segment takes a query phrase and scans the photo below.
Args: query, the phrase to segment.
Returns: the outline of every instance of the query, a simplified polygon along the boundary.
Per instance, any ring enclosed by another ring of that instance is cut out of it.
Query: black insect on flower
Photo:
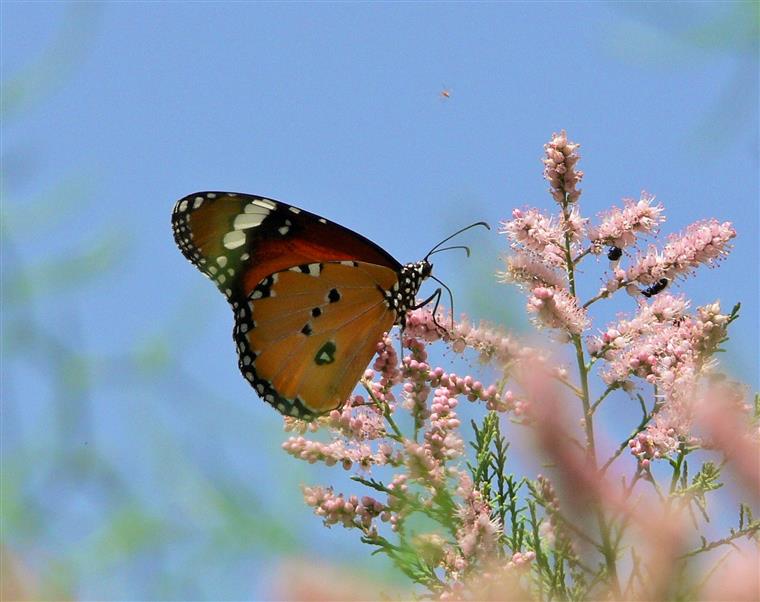
[[[663,291],[668,286],[669,282],[669,278],[661,278],[653,285],[641,291],[645,297],[649,298]]]

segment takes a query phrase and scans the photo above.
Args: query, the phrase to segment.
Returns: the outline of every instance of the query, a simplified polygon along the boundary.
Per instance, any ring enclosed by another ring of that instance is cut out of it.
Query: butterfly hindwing
[[[235,333],[242,373],[263,399],[285,414],[308,417],[328,411],[341,405],[349,395],[370,360],[383,333],[392,327],[396,319],[396,312],[388,307],[382,291],[392,288],[398,275],[389,268],[363,262],[345,261],[316,263],[297,266],[269,275],[253,290],[245,307],[238,312]]]

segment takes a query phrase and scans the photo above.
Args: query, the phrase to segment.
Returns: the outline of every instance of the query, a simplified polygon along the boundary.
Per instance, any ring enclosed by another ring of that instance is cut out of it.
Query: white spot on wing
[[[292,213],[297,214],[298,214],[302,211],[301,210],[295,207],[289,207],[289,209]]]
[[[199,196],[197,197],[196,197],[193,204],[193,208],[195,209],[199,208],[202,204],[204,200],[203,197]]]
[[[278,227],[278,232],[283,236],[287,234],[289,230],[289,227],[287,226],[283,226],[279,228]]]
[[[225,256],[220,256],[216,258],[216,261],[220,267],[225,267],[227,263],[227,257]]]
[[[266,214],[243,213],[236,216],[233,223],[234,230],[240,230],[252,228],[259,226],[266,216]]]
[[[179,211],[182,212],[186,211],[188,203],[188,201],[186,200],[182,200],[179,206]]]
[[[246,236],[244,232],[238,230],[234,230],[225,234],[223,238],[223,243],[224,247],[231,250],[239,247],[245,244]]]
[[[252,203],[248,203],[244,208],[244,212],[250,214],[259,214],[264,216],[268,215],[270,211],[267,209],[256,205]]]
[[[271,201],[264,199],[255,199],[252,203],[266,209],[272,210],[276,210],[276,205]]]

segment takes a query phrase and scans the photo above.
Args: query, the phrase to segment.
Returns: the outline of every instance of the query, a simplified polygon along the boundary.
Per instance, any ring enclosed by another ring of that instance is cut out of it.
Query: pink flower
[[[616,270],[615,276],[606,286],[607,291],[614,291],[622,285],[635,282],[650,285],[664,278],[671,281],[680,276],[688,275],[701,265],[712,265],[728,253],[730,240],[736,236],[736,231],[729,222],[719,223],[716,219],[693,223],[680,235],[672,236],[661,252],[654,247],[650,247],[646,254],[638,257],[636,263],[627,270]]]
[[[315,514],[323,518],[325,525],[330,526],[334,524],[340,524],[347,528],[359,528],[364,531],[372,533],[376,531],[373,521],[387,511],[387,507],[380,502],[369,496],[363,496],[360,501],[356,495],[345,498],[343,494],[334,494],[332,488],[310,487],[304,486],[303,493],[305,502],[314,509]]]
[[[589,238],[595,243],[623,248],[635,244],[637,236],[655,234],[660,223],[664,221],[663,206],[659,203],[654,206],[653,202],[655,197],[642,191],[640,200],[624,199],[624,205],[622,209],[614,207],[603,215],[601,224],[597,227],[589,229]]]
[[[360,396],[355,396],[353,401],[345,404],[340,410],[336,409],[329,413],[326,420],[328,425],[347,438],[358,441],[365,440],[375,440],[385,437],[384,419],[376,406],[363,406],[364,399]]]
[[[443,486],[445,482],[445,473],[443,465],[440,460],[435,457],[429,445],[422,445],[412,441],[407,441],[405,445],[406,458],[405,462],[410,478],[425,484],[435,489]]]
[[[567,140],[567,133],[563,130],[558,134],[553,134],[551,141],[544,146],[545,151],[544,166],[544,178],[549,181],[553,198],[559,203],[564,203],[566,198],[569,203],[576,202],[582,192],[576,188],[583,176],[583,172],[575,169],[575,165],[580,157],[577,151],[580,145]]]
[[[586,235],[588,218],[583,218],[577,206],[573,206],[565,216],[564,212],[560,217],[560,222],[563,232],[568,235],[571,242],[574,243],[578,243]]]
[[[460,481],[458,492],[463,499],[458,511],[461,525],[457,532],[457,542],[464,558],[468,564],[481,560],[487,560],[493,556],[501,530],[501,526],[497,519],[491,519],[491,508],[483,498],[480,492],[475,490],[471,479],[466,474],[460,474]]]
[[[308,440],[301,436],[296,437],[290,437],[287,441],[282,444],[282,448],[289,454],[311,464],[321,461],[330,466],[348,459],[348,455],[345,445],[342,441],[334,441],[329,444]]]
[[[431,408],[430,419],[430,425],[425,434],[425,442],[433,457],[442,462],[448,461],[462,455],[464,451],[464,444],[458,432],[460,422],[455,411],[457,401],[455,397],[451,396],[448,389],[440,387],[436,391]]]
[[[512,407],[513,396],[510,390],[503,395],[499,395],[497,386],[491,385],[487,387],[470,376],[460,377],[452,373],[446,373],[440,368],[436,368],[431,374],[431,385],[439,387],[445,387],[450,395],[464,395],[470,402],[484,401],[488,409],[499,411],[506,411]]]
[[[566,275],[525,253],[518,253],[505,258],[506,270],[496,274],[502,282],[516,284],[521,287],[531,289],[538,285],[547,287],[564,288],[567,284]]]
[[[689,306],[689,302],[682,296],[675,296],[665,293],[654,297],[651,303],[640,302],[636,315],[630,320],[623,317],[615,324],[609,326],[601,336],[593,337],[589,340],[588,347],[590,353],[595,356],[601,356],[612,360],[611,352],[625,348],[636,338],[653,333],[664,324],[671,324],[684,317]]]
[[[535,552],[531,551],[525,553],[517,552],[512,555],[511,559],[506,565],[507,569],[517,568],[521,568],[526,569],[531,562],[535,559]]]
[[[486,322],[482,321],[475,325],[464,319],[456,324],[450,338],[452,349],[456,352],[462,352],[466,348],[470,348],[478,352],[480,362],[484,364],[492,364],[502,366],[532,350],[523,343],[515,339],[503,330],[492,326]]]
[[[697,309],[697,317],[686,314],[688,303],[684,298],[665,295],[649,305],[641,303],[637,316],[630,320],[622,320],[606,332],[595,344],[596,353],[604,356],[609,365],[602,371],[602,378],[609,384],[623,384],[632,376],[643,378],[659,387],[665,395],[679,387],[685,391],[707,365],[709,359],[725,336],[729,316],[720,313],[720,306],[717,302]]]
[[[552,267],[564,267],[566,262],[564,247],[564,231],[561,223],[543,215],[539,210],[530,208],[525,210],[515,209],[512,214],[514,219],[502,222],[500,233],[506,234],[510,241],[513,249],[520,250],[532,254],[535,258]]]
[[[427,353],[424,345],[420,340],[410,337],[406,337],[405,343],[407,347],[411,351],[411,355],[404,357],[403,363],[404,391],[404,407],[412,413],[417,427],[421,426],[430,413],[426,403],[431,389],[429,383],[430,367],[427,363]]]
[[[589,326],[590,322],[585,311],[577,305],[577,300],[565,290],[546,287],[535,287],[528,301],[527,310],[535,315],[535,321],[538,325],[550,328],[559,329],[573,335],[577,335],[583,332]]]
[[[534,351],[502,330],[482,321],[476,327],[464,317],[460,322],[456,322],[450,332],[443,332],[433,323],[432,314],[428,309],[422,308],[408,313],[405,334],[426,340],[437,340],[443,338],[456,353],[462,353],[465,349],[470,348],[478,352],[480,361],[485,364],[490,363],[502,366],[523,355]]]

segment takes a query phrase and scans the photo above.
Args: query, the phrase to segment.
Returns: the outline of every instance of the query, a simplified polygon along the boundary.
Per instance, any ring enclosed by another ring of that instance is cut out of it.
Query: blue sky
[[[734,252],[717,270],[701,269],[696,277],[677,286],[699,305],[720,298],[726,308],[741,300],[744,309],[725,358],[733,371],[757,388],[758,283],[757,37],[749,4],[465,3],[130,3],[84,4],[6,2],[2,3],[2,80],[25,93],[19,106],[5,87],[3,122],[3,215],[20,227],[9,231],[15,254],[26,265],[35,266],[98,241],[118,241],[116,267],[91,284],[72,287],[34,304],[36,315],[56,337],[71,337],[73,327],[82,353],[111,359],[167,335],[176,370],[161,381],[105,383],[92,400],[93,427],[103,449],[116,463],[134,461],[134,435],[155,412],[187,448],[204,439],[196,463],[210,468],[229,461],[241,480],[250,480],[250,464],[239,454],[249,423],[272,442],[256,466],[264,476],[280,436],[278,416],[258,401],[239,376],[230,337],[231,319],[224,299],[181,257],[172,240],[168,219],[175,199],[197,190],[232,190],[272,196],[345,224],[382,245],[402,262],[418,259],[441,238],[462,225],[482,219],[495,225],[518,205],[552,208],[541,173],[542,145],[561,128],[582,145],[583,209],[590,216],[645,189],[666,205],[665,235],[708,216],[734,222],[738,231]],[[436,274],[454,289],[459,310],[520,327],[522,304],[489,279],[505,243],[494,231],[467,234],[474,255],[468,262],[457,254],[437,255]],[[74,181],[74,210],[52,229],[36,228],[28,208],[62,181]],[[26,425],[44,416],[49,390],[20,365],[14,400],[36,399],[18,414]],[[202,424],[181,413],[187,390],[214,392]],[[617,311],[633,310],[632,300],[599,312],[599,327]],[[590,267],[585,294],[595,293],[602,266]],[[137,463],[133,472],[147,483],[156,478]],[[243,576],[227,593],[232,597],[244,591]],[[452,90],[449,100],[438,97],[444,86]],[[293,505],[305,525],[308,511]],[[84,591],[99,593],[91,582]]]

